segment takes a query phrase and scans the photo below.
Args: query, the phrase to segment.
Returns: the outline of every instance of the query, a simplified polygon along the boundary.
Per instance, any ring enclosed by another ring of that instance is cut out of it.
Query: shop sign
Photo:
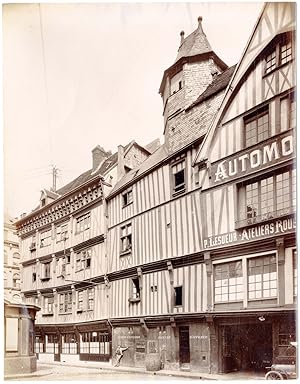
[[[236,157],[232,156],[220,162],[211,165],[211,179],[213,184],[218,184],[259,170],[288,159],[294,154],[294,141],[293,137],[290,133],[288,134],[278,136],[275,140],[265,142],[265,145],[259,145],[252,149],[241,152]]]
[[[203,339],[201,340],[205,339],[208,339],[208,336],[206,335],[190,335],[190,339]]]
[[[204,249],[223,246],[255,240],[271,237],[275,235],[288,233],[296,230],[296,217],[291,217],[286,219],[279,219],[269,223],[263,224],[258,225],[250,228],[246,228],[239,232],[236,231],[222,234],[220,235],[204,238],[203,243]]]

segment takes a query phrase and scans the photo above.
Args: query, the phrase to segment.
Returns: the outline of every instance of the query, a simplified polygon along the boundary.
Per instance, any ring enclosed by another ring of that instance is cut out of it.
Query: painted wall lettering
[[[286,160],[286,159],[294,154],[294,142],[293,137],[289,131],[289,134],[281,135],[274,140],[264,145],[265,146],[259,145],[250,151],[245,151],[238,156],[224,160],[211,166],[212,183],[217,184],[229,179],[250,173],[267,167],[274,163]]]
[[[226,245],[260,239],[270,237],[275,235],[282,234],[290,232],[294,232],[296,229],[296,217],[291,217],[289,218],[280,220],[276,220],[272,222],[255,226],[250,228],[246,228],[242,230],[223,234],[217,236],[213,236],[205,238],[203,242],[204,249],[211,248],[215,248]]]

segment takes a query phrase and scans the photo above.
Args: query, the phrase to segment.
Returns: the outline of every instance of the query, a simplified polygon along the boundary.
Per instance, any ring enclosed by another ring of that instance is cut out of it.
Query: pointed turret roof
[[[176,58],[175,63],[183,57],[189,57],[210,52],[212,52],[212,49],[203,30],[202,25],[202,18],[200,15],[198,18],[198,25],[197,29],[184,39],[184,34],[183,30],[180,34],[181,36],[181,44],[178,50],[178,53]]]
[[[178,72],[178,68],[182,67],[185,62],[190,61],[190,62],[202,60],[206,60],[212,58],[220,68],[222,70],[227,69],[227,65],[218,57],[212,49],[203,30],[202,25],[202,18],[200,15],[198,18],[198,25],[197,29],[184,39],[184,31],[180,32],[181,39],[181,43],[179,47],[177,56],[175,61],[173,65],[164,71],[163,79],[162,79],[159,91],[160,94],[162,94],[164,89],[167,76],[169,75],[171,76],[177,72]]]

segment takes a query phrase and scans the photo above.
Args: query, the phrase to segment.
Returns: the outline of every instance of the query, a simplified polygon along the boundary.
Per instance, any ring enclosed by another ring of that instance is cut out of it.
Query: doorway
[[[179,327],[179,360],[181,365],[184,364],[189,364],[190,362],[190,346],[189,329],[188,325],[183,327]]]
[[[264,371],[266,366],[270,366],[272,362],[272,325],[268,324],[256,323],[258,324],[228,325],[221,327],[221,347],[222,372],[227,373],[237,371]]]

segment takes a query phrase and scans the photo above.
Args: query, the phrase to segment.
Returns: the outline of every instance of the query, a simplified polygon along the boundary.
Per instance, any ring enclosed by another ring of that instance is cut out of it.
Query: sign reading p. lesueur
[[[274,164],[282,162],[292,157],[294,153],[295,147],[294,139],[290,130],[289,132],[278,136],[253,148],[241,152],[235,156],[231,156],[219,162],[217,162],[211,165],[211,182],[214,184],[218,184],[256,171],[262,169],[266,168]]]

